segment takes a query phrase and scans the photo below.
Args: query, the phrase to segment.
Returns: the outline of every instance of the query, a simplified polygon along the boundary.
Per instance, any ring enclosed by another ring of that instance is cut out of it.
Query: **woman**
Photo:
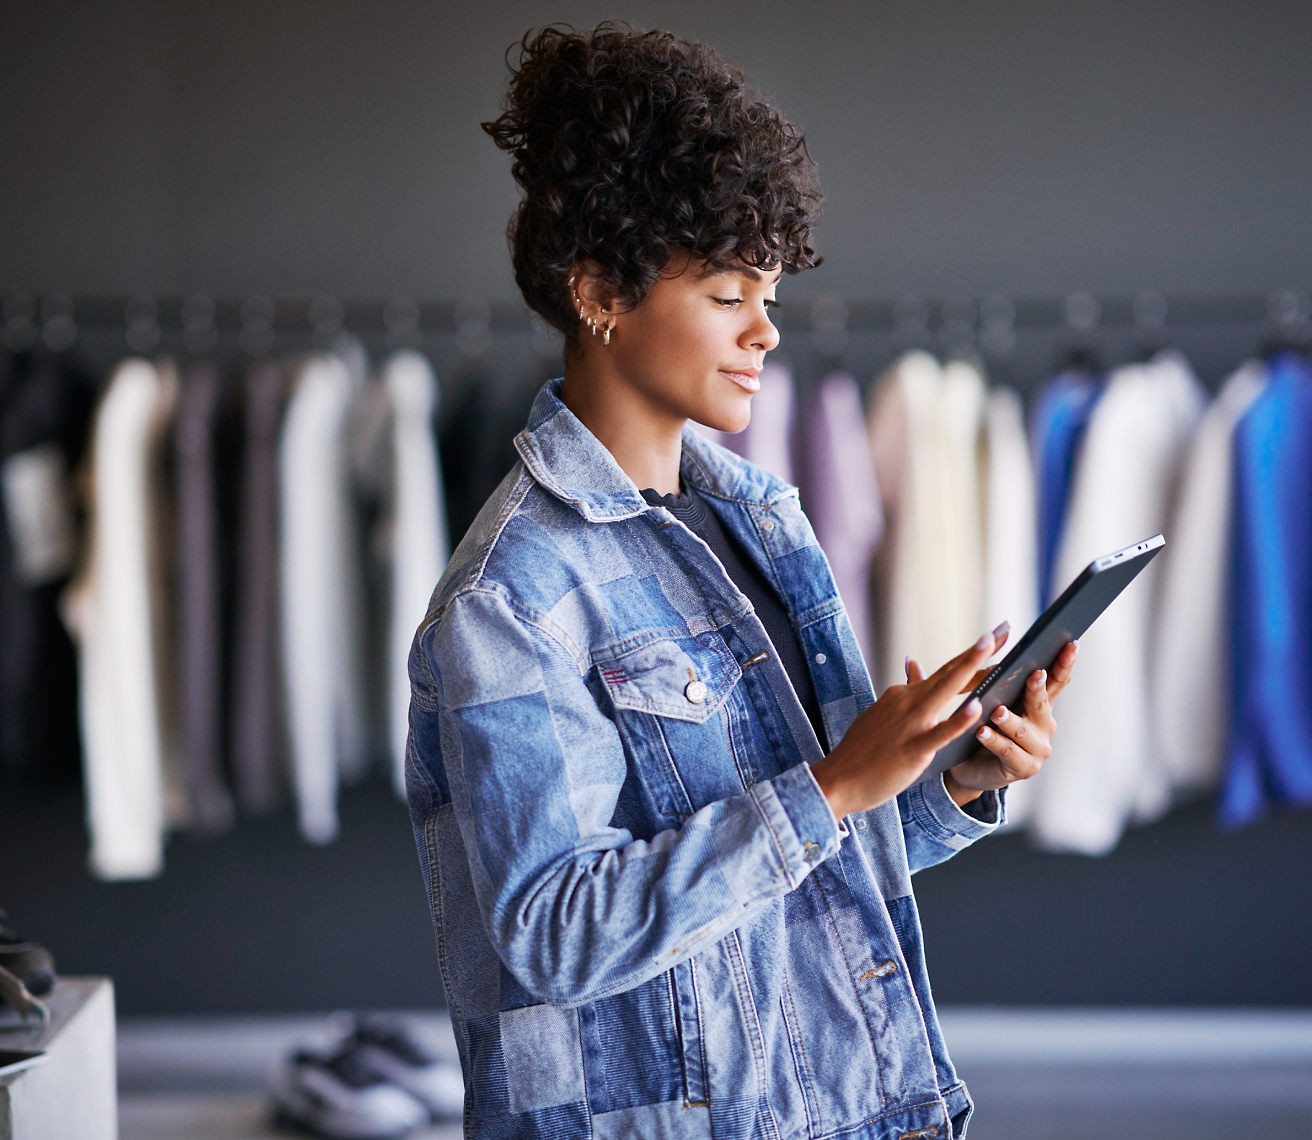
[[[545,385],[516,444],[521,458],[457,549],[413,645],[409,796],[467,1088],[466,1132],[475,1137],[961,1136],[972,1106],[945,1053],[930,995],[910,877],[999,826],[1006,783],[1037,771],[1054,730],[1049,703],[1070,677],[1074,651],[1027,689],[1026,710],[983,732],[980,754],[940,779],[915,783],[936,750],[974,722],[977,706],[943,719],[1007,631],[991,632],[927,679],[917,665],[877,702],[832,578],[792,488],[685,428],[689,419],[729,433],[744,428],[765,355],[779,340],[768,314],[780,276],[819,264],[810,240],[821,197],[802,138],[713,50],[663,34],[604,24],[590,35],[548,30],[524,41],[502,117],[484,128],[510,154],[523,199],[510,228],[517,281],[529,305],[566,335],[565,378]]]

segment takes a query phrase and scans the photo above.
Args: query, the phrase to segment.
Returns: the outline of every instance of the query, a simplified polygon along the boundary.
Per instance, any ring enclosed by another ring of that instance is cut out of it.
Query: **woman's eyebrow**
[[[731,275],[738,276],[755,283],[766,281],[766,277],[757,269],[747,266],[726,266],[722,267],[709,267],[700,275],[704,278],[711,278]]]

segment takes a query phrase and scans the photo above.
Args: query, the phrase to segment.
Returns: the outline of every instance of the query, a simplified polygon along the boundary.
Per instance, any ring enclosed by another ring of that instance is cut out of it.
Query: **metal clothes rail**
[[[908,347],[922,347],[947,355],[975,352],[1000,379],[1029,390],[1061,360],[1082,354],[1105,367],[1170,343],[1182,347],[1210,386],[1245,356],[1276,343],[1312,345],[1312,297],[1302,288],[1263,292],[1024,295],[862,297],[825,294],[788,296],[774,316],[785,337],[782,349],[801,376],[838,365],[863,374]],[[345,330],[361,338],[371,351],[410,346],[424,348],[442,362],[483,362],[509,350],[514,358],[559,362],[560,337],[520,302],[472,298],[453,302],[409,297],[342,299],[337,297],[65,294],[9,293],[0,303],[0,341],[13,350],[43,342],[54,351],[76,346],[96,360],[109,361],[126,351],[258,356],[330,345]]]

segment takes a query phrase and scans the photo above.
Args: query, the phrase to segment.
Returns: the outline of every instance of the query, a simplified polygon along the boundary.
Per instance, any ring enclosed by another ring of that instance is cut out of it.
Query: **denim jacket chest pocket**
[[[612,703],[630,771],[630,791],[651,815],[650,822],[655,831],[683,819],[705,805],[741,791],[745,785],[733,756],[727,715],[742,675],[740,666],[718,633],[653,640],[597,658],[597,675]]]

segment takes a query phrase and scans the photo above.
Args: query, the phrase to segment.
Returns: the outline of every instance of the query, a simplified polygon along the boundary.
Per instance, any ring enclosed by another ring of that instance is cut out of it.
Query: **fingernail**
[[[1000,724],[1004,722],[1009,714],[1006,706],[998,706],[993,715],[995,722]]]
[[[1039,670],[1037,674],[1036,687],[1039,687],[1045,684],[1047,679],[1047,675],[1046,670]]]
[[[994,637],[993,632],[986,632],[979,638],[974,647],[977,651],[987,648],[992,644]]]
[[[985,742],[990,736],[990,730],[986,727],[981,727],[976,734],[978,739]]]
[[[1076,641],[1071,643],[1073,647],[1073,656],[1078,656],[1079,648],[1079,643],[1080,642]]]
[[[1010,629],[1009,621],[1003,620],[992,632],[992,636],[995,640],[1002,637],[1008,633]]]
[[[970,718],[978,717],[982,711],[982,705],[979,699],[974,699],[969,702],[964,711]]]
[[[909,677],[911,659],[908,654],[904,660],[904,673]]]

